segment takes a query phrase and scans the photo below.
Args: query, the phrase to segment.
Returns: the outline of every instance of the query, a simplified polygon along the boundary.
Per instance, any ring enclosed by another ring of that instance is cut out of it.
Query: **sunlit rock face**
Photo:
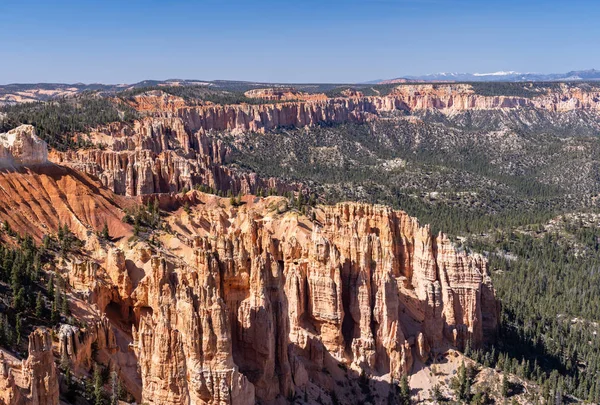
[[[448,115],[471,111],[537,110],[556,113],[573,111],[600,112],[600,92],[583,87],[564,85],[540,90],[529,97],[515,96],[489,96],[477,94],[470,84],[417,84],[398,86],[385,96],[365,96],[358,92],[344,91],[345,97],[328,98],[323,94],[307,94],[288,89],[261,89],[249,91],[247,97],[271,101],[260,104],[221,105],[198,101],[194,102],[159,91],[146,92],[129,100],[130,105],[145,116],[133,123],[113,123],[90,131],[90,140],[98,147],[62,152],[52,151],[50,159],[54,162],[84,171],[100,179],[103,184],[117,194],[131,196],[178,191],[201,184],[226,192],[255,193],[259,190],[277,189],[281,193],[295,188],[275,178],[260,178],[257,174],[233,169],[229,165],[232,153],[231,145],[212,135],[220,132],[234,137],[247,132],[263,133],[281,128],[303,128],[322,124],[361,123],[378,119],[395,111],[412,113],[432,110]],[[38,153],[34,160],[43,160],[43,153]]]
[[[139,320],[132,344],[140,363],[144,402],[158,403],[254,403],[257,399],[268,403],[303,391],[311,381],[320,381],[323,386],[333,383],[325,370],[340,364],[358,375],[364,369],[370,374],[397,379],[409,373],[417,356],[422,360],[453,347],[463,347],[468,340],[477,348],[486,339],[493,339],[498,324],[498,309],[485,260],[480,256],[458,252],[444,235],[433,235],[405,213],[380,206],[361,204],[341,204],[319,210],[314,221],[291,213],[278,215],[267,209],[278,198],[269,198],[239,209],[219,208],[209,199],[186,213],[181,210],[171,218],[170,224],[184,242],[169,241],[171,248],[181,253],[177,260],[158,255],[146,258],[138,267],[144,267],[146,275],[125,299],[131,301]]]
[[[30,125],[22,125],[5,133],[0,134],[0,167],[15,167],[33,165],[38,165],[47,163],[48,157],[48,150],[47,145],[44,141],[37,137],[34,127]]]

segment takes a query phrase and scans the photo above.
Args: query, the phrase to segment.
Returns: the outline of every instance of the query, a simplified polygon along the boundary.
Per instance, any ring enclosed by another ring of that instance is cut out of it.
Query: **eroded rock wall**
[[[28,356],[23,365],[23,373],[26,379],[29,392],[28,402],[32,405],[58,405],[59,401],[59,385],[57,373],[52,350],[52,339],[49,329],[40,328],[31,333],[29,337]]]
[[[537,94],[533,93],[529,97],[521,96],[488,96],[477,94],[469,84],[421,84],[419,85],[405,85],[399,86],[392,92],[392,96],[399,98],[404,106],[409,110],[416,110],[433,109],[448,113],[472,110],[483,110],[532,108],[556,112],[562,112],[578,110],[600,111],[600,90],[587,90],[579,86],[574,86],[566,84],[559,84],[557,88],[542,90]],[[523,87],[528,85],[524,82]]]
[[[106,127],[104,131],[114,131],[112,136],[96,133],[96,139],[109,141],[108,148],[61,152],[53,151],[50,157],[55,163],[66,165],[97,177],[104,186],[121,195],[132,196],[160,193],[176,192],[185,189],[191,190],[195,185],[202,184],[217,190],[238,193],[257,193],[259,189],[265,190],[275,189],[281,192],[297,189],[295,185],[285,183],[278,179],[272,178],[264,179],[253,173],[232,170],[225,165],[232,151],[221,141],[199,132],[191,133],[180,118],[147,118],[138,122],[131,128],[118,125]]]
[[[414,364],[453,347],[462,347],[469,338],[475,348],[495,334],[499,312],[484,258],[458,251],[443,234],[435,235],[405,213],[381,206],[350,203],[315,208],[313,218],[288,209],[286,198],[244,196],[241,207],[233,207],[229,200],[197,192],[170,195],[160,201],[169,209],[163,219],[166,230],[132,239],[130,227],[121,228],[122,235],[111,242],[96,237],[96,210],[110,200],[103,215],[118,218],[122,213],[116,204],[122,200],[100,188],[81,174],[63,168],[57,173],[50,171],[5,173],[1,178],[5,189],[23,190],[20,184],[35,184],[26,200],[17,192],[4,201],[11,211],[0,211],[0,218],[30,218],[34,201],[59,207],[62,220],[77,216],[81,228],[72,227],[78,236],[86,239],[85,254],[65,257],[57,262],[55,270],[68,282],[73,317],[86,320],[84,329],[65,325],[55,332],[56,340],[51,343],[49,330],[37,330],[30,338],[29,357],[21,368],[23,395],[38,403],[54,403],[58,390],[57,361],[69,360],[72,372],[85,375],[95,359],[117,372],[137,402],[168,404],[277,404],[295,395],[307,395],[311,401],[329,393],[340,383],[350,387],[364,369],[377,382],[411,373]],[[61,206],[44,196],[71,185],[82,202]],[[2,373],[0,384],[10,391],[6,400],[15,402],[18,395],[10,372]],[[365,399],[350,388],[338,391],[341,403],[359,403]],[[58,223],[45,221],[49,233],[56,232]],[[185,199],[191,205],[183,209],[177,200]],[[98,356],[92,360],[92,344],[98,349]]]
[[[318,211],[316,222],[291,214],[274,216],[264,211],[267,201],[254,209],[204,209],[211,202],[207,201],[200,208],[173,218],[172,225],[181,236],[169,242],[171,249],[181,252],[179,257],[137,255],[137,268],[143,268],[145,275],[133,289],[130,297],[136,317],[132,344],[139,361],[143,385],[142,400],[151,403],[253,403],[258,399],[268,403],[301,392],[310,381],[320,381],[327,386],[325,369],[339,363],[358,373],[363,369],[374,375],[390,374],[395,380],[410,372],[416,356],[423,360],[452,346],[463,346],[468,338],[475,347],[492,338],[497,326],[498,309],[484,259],[457,251],[443,235],[432,235],[413,218],[385,207],[356,204],[343,204]]]
[[[331,98],[321,97],[262,104],[219,105],[207,103],[191,103],[181,98],[156,91],[136,96],[131,105],[148,116],[132,124],[114,123],[93,131],[91,139],[99,147],[85,150],[51,153],[52,161],[82,170],[99,178],[105,186],[119,194],[130,196],[177,191],[199,184],[210,186],[216,190],[249,193],[275,188],[280,192],[297,188],[273,178],[261,178],[255,174],[229,167],[232,149],[213,135],[217,133],[239,134],[245,132],[261,133],[283,127],[298,127],[351,122],[359,123],[377,119],[387,113],[400,110],[408,112],[433,109],[448,115],[473,110],[536,109],[555,112],[566,112],[575,110],[600,111],[600,91],[562,84],[555,88],[543,90],[529,97],[519,96],[486,96],[478,94],[468,84],[423,84],[399,86],[386,96],[365,96],[357,92],[346,92],[347,97]],[[276,93],[262,90],[257,95]]]

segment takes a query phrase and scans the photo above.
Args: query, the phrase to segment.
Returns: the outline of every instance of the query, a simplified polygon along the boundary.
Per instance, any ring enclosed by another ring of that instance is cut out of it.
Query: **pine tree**
[[[119,377],[116,371],[111,372],[111,405],[117,405],[119,400],[122,396],[123,394],[122,385]]]
[[[16,316],[15,330],[16,336],[16,342],[18,345],[21,341],[23,330],[22,326],[21,313],[18,313]]]
[[[36,299],[36,304],[35,311],[36,317],[40,318],[43,316],[44,308],[44,303],[41,291],[38,291]]]
[[[50,276],[46,286],[46,288],[48,296],[54,296],[55,291],[53,278],[54,277]]]
[[[104,405],[102,376],[100,368],[97,363],[94,366],[93,380],[94,386],[94,401],[95,405]]]
[[[471,383],[463,359],[463,361],[458,371],[458,375],[453,379],[452,383],[452,387],[454,390],[458,400],[468,402],[470,398],[470,387]]]
[[[466,402],[470,401],[471,397],[471,380],[467,375],[467,377],[465,380],[463,399]]]
[[[57,236],[58,239],[61,243],[65,236],[64,231],[62,226],[63,225],[59,223],[58,227]]]
[[[464,351],[464,355],[467,357],[471,357],[471,339],[468,339],[465,346]]]
[[[51,321],[52,323],[56,323],[60,321],[60,313],[58,309],[58,303],[55,301],[53,301],[51,308]]]
[[[26,302],[25,295],[25,289],[21,286],[18,291],[16,293],[13,298],[13,308],[17,311],[21,311],[25,309]]]
[[[13,234],[12,233],[12,230],[10,226],[10,225],[7,220],[4,220],[3,224],[3,228],[5,232],[9,235]]]
[[[22,282],[22,270],[20,265],[18,262],[14,262],[12,267],[11,276],[11,287],[14,295],[19,289],[20,289],[23,283]]]
[[[138,237],[141,231],[141,226],[140,219],[138,215],[136,215],[134,219],[134,236]]]
[[[430,393],[431,397],[433,398],[436,403],[443,402],[444,402],[445,399],[441,391],[441,388],[439,384],[436,384],[431,388]]]
[[[101,232],[101,237],[104,239],[109,240],[110,238],[109,230],[107,222],[105,222]]]
[[[508,398],[510,389],[510,384],[508,380],[507,375],[505,372],[503,375],[501,390],[501,393],[504,398]]]
[[[70,310],[67,295],[66,297],[66,293],[63,292],[62,296],[61,297],[61,310],[62,314],[66,317],[70,316]]]
[[[410,388],[407,377],[406,375],[403,375],[401,379],[400,385],[399,400],[399,404],[402,405],[410,405]]]

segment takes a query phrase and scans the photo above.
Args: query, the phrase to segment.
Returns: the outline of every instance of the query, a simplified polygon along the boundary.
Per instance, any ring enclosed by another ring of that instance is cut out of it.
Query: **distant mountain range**
[[[382,79],[359,83],[275,83],[240,81],[224,80],[213,80],[209,81],[176,79],[160,80],[145,80],[137,83],[129,84],[75,83],[71,84],[61,83],[22,83],[0,84],[0,107],[28,102],[47,101],[57,97],[67,97],[76,95],[87,91],[98,92],[102,94],[112,94],[126,90],[180,86],[205,86],[215,91],[242,92],[253,89],[282,86],[287,87],[291,86],[301,91],[311,93],[322,93],[345,87],[352,87],[362,90],[369,89],[371,85],[432,82],[442,83],[461,82],[547,82],[570,81],[600,81],[600,70],[591,69],[560,73],[543,74],[537,73],[521,73],[513,71],[501,71],[490,73],[440,73],[417,76],[406,76],[393,79]]]
[[[502,71],[490,73],[440,73],[417,76],[408,76],[392,79],[375,81],[375,83],[385,84],[390,83],[417,82],[510,82],[533,81],[575,81],[600,80],[600,70],[591,69],[587,70],[572,71],[565,73],[552,73],[548,74],[534,73],[523,73],[512,71]]]

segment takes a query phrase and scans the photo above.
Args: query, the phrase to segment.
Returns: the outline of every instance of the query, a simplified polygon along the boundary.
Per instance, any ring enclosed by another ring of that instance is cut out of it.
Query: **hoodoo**
[[[598,51],[600,1],[551,2],[550,13],[517,1],[281,1],[235,1],[225,1],[133,2],[9,1],[1,1],[2,15],[15,17],[2,26],[0,82],[0,405],[217,405],[600,404],[600,71],[593,69],[548,73],[553,65],[600,63]],[[424,65],[436,70],[473,73],[418,73]]]

